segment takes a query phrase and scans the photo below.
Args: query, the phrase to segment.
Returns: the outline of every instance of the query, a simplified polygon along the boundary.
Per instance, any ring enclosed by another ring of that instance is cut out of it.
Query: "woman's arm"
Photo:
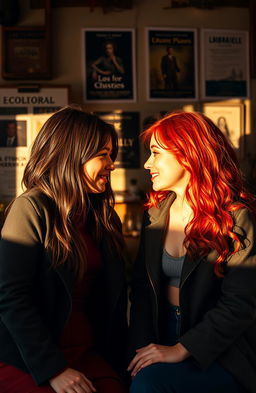
[[[256,246],[254,241],[256,225],[254,218],[245,208],[237,214],[235,231],[245,238],[244,248],[240,251],[229,258],[227,272],[223,280],[221,291],[221,295],[218,300],[215,307],[208,311],[197,325],[186,332],[180,339],[179,343],[171,347],[155,344],[151,344],[137,350],[137,353],[128,367],[134,376],[142,368],[157,362],[180,362],[190,356],[194,357],[202,368],[206,368],[220,356],[224,351],[228,349],[244,331],[252,325],[256,318]]]
[[[221,289],[221,295],[218,300],[215,307],[208,311],[197,325],[193,328],[189,330],[180,338],[180,342],[192,355],[197,361],[201,368],[206,368],[213,362],[223,353],[252,325],[256,318],[256,247],[255,243],[256,233],[255,217],[246,209],[242,209],[236,215],[235,222],[236,220],[235,231],[241,235],[244,239],[244,248],[229,258],[227,267],[227,271],[223,279]]]
[[[59,351],[49,330],[45,324],[41,315],[35,294],[35,289],[38,283],[39,266],[42,261],[42,256],[44,252],[43,240],[45,223],[39,212],[28,198],[21,196],[13,204],[6,219],[2,232],[2,238],[0,244],[0,312],[1,322],[8,331],[17,347],[24,362],[28,370],[37,384],[41,384],[67,367],[67,363],[60,351]],[[1,343],[1,347],[7,344]]]
[[[125,71],[120,58],[117,58],[114,54],[111,58],[112,61],[118,71],[122,74],[124,74]]]
[[[136,350],[136,355],[130,363],[128,367],[128,371],[131,371],[131,376],[135,376],[141,369],[155,363],[161,362],[162,363],[175,363],[180,362],[184,360],[190,356],[190,354],[182,344],[178,343],[176,345],[170,346],[155,344],[150,344],[145,347]]]
[[[102,57],[99,58],[93,62],[91,66],[93,69],[95,71],[102,75],[106,75],[106,76],[111,74],[112,73],[108,70],[104,70],[99,67],[99,66],[102,62]]]

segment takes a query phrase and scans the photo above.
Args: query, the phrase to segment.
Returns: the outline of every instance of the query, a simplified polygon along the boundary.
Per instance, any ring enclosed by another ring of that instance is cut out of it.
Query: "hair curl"
[[[177,160],[190,174],[190,179],[185,192],[185,196],[193,211],[193,219],[186,225],[184,245],[190,255],[206,256],[212,248],[219,254],[215,264],[215,273],[222,276],[223,264],[229,256],[237,252],[242,245],[238,235],[233,231],[234,223],[231,213],[244,207],[256,214],[255,202],[256,198],[246,190],[235,152],[223,134],[213,122],[203,114],[188,112],[175,111],[162,118],[141,134],[147,145],[153,135],[161,147],[173,153]],[[169,192],[163,191],[151,191],[146,207],[158,206],[159,202],[165,199]],[[230,240],[235,245],[232,251],[230,247]]]

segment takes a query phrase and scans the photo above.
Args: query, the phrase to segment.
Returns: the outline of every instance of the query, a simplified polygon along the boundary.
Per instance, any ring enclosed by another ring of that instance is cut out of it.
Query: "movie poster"
[[[133,102],[136,100],[135,83],[135,56],[134,33],[134,29],[97,29],[89,28],[82,30],[83,38],[83,61],[84,99],[91,102],[104,102],[108,101],[115,102]]]
[[[201,41],[202,45],[201,52],[201,75],[202,97],[204,99],[243,98],[249,97],[249,87],[250,83],[249,68],[249,40],[247,31],[220,30],[202,29],[201,34]]]
[[[236,152],[238,157],[238,158],[242,159],[244,156],[244,111],[245,110],[244,105],[240,103],[222,102],[216,102],[212,103],[203,103],[203,113],[212,120],[223,133],[226,137]]]
[[[95,112],[104,121],[113,125],[118,135],[118,142],[119,148],[118,155],[115,162],[115,167],[117,168],[132,169],[140,167],[140,151],[139,144],[140,122],[139,112],[132,112],[115,111],[111,112]]]
[[[146,44],[147,54],[147,100],[159,100],[163,101],[170,100],[197,100],[197,93],[197,34],[196,29],[183,29],[151,28],[147,28],[146,32],[147,46]]]

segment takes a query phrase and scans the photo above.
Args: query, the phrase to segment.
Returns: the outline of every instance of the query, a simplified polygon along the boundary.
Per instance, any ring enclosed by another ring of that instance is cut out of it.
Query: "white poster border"
[[[200,70],[201,78],[201,94],[202,100],[218,100],[233,99],[237,98],[244,99],[250,97],[250,72],[249,49],[249,32],[246,30],[219,29],[218,29],[200,29],[200,58],[201,72]],[[208,34],[211,33],[216,36],[231,35],[238,37],[239,35],[244,37],[245,43],[244,49],[245,51],[245,56],[237,56],[237,59],[244,62],[243,67],[245,71],[245,78],[244,80],[246,84],[246,94],[242,95],[235,95],[237,96],[227,94],[225,95],[207,95],[206,89],[207,77],[206,73],[207,61],[210,60],[206,52],[207,45],[206,38],[206,34]]]
[[[135,35],[136,33],[135,28],[118,28],[102,27],[96,28],[89,27],[81,29],[82,39],[81,38],[82,46],[81,55],[82,69],[83,93],[83,98],[85,103],[135,103],[137,100],[137,89],[136,82],[137,78],[136,71],[136,50]],[[130,99],[99,99],[99,100],[88,98],[86,93],[87,89],[87,62],[85,50],[86,44],[86,31],[103,32],[131,32],[131,39],[132,71],[132,87],[133,97]]]
[[[146,64],[145,68],[146,72],[146,101],[159,101],[166,102],[170,101],[172,102],[176,101],[181,102],[189,102],[189,101],[193,102],[198,100],[199,96],[198,91],[199,91],[198,86],[198,29],[196,28],[164,27],[155,27],[149,26],[145,28],[145,46]],[[150,60],[149,41],[148,36],[149,38],[149,32],[153,30],[154,31],[176,31],[193,32],[194,34],[194,75],[195,93],[195,97],[189,98],[184,97],[180,98],[175,97],[167,98],[152,98],[150,95]]]
[[[241,160],[244,158],[245,152],[245,143],[244,139],[245,133],[245,108],[244,104],[240,103],[224,102],[206,102],[202,104],[202,112],[208,117],[216,124],[229,140],[234,149],[237,153],[238,158]],[[224,119],[226,128],[222,128],[218,122],[220,118]]]

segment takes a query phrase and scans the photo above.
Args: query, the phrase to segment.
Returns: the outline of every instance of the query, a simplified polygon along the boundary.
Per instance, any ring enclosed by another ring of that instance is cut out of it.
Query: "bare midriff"
[[[179,288],[169,285],[167,285],[167,298],[169,303],[173,305],[179,306]]]

